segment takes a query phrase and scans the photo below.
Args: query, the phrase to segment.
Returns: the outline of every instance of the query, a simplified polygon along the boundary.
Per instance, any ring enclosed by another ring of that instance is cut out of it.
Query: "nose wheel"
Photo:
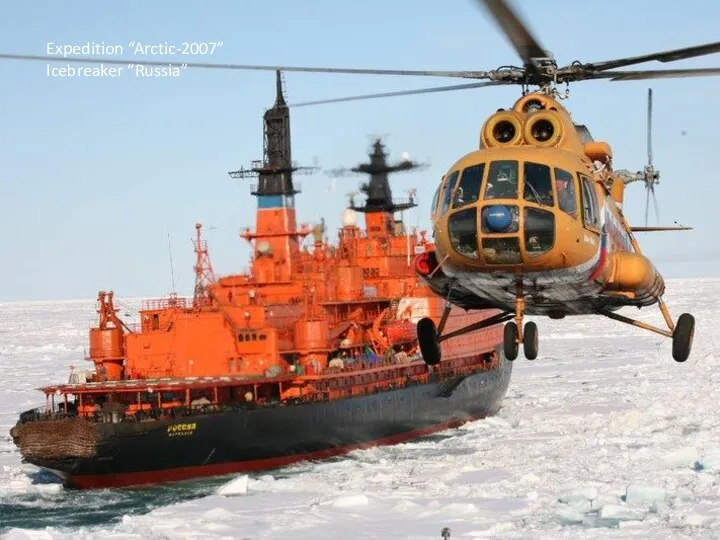
[[[522,292],[522,284],[520,281],[517,286],[515,312],[514,321],[507,322],[504,328],[504,351],[505,355],[508,360],[514,360],[518,357],[520,343],[522,343],[525,356],[528,360],[533,360],[537,358],[539,345],[538,330],[536,323],[531,321],[525,324],[523,329],[524,307],[524,300]]]
[[[510,321],[504,326],[504,351],[505,355],[508,360],[514,360],[518,357],[520,343],[522,343],[525,357],[529,360],[533,360],[537,358],[539,346],[538,326],[532,321],[525,324],[524,330],[521,337],[518,331],[518,326],[516,322]]]

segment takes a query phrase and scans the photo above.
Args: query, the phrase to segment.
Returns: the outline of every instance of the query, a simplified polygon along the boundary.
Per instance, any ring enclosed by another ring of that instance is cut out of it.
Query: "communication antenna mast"
[[[196,237],[193,242],[197,260],[194,268],[195,272],[195,281],[193,303],[194,307],[207,304],[210,302],[209,286],[217,281],[208,253],[207,243],[203,241],[201,231],[202,225],[198,222],[195,227],[196,229]]]
[[[172,287],[171,292],[174,294],[176,291],[176,283],[174,273],[174,267],[172,249],[169,229],[166,224],[166,226],[169,254],[169,258],[171,277],[171,283]]]

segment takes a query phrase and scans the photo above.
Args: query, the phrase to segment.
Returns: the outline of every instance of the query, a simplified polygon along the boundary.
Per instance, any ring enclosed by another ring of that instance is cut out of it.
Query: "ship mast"
[[[195,282],[193,302],[193,307],[198,307],[202,305],[206,305],[210,303],[209,290],[209,285],[216,282],[216,278],[210,260],[207,247],[207,243],[203,241],[201,233],[202,225],[198,222],[195,227],[196,229],[196,237],[194,241],[194,250],[197,256],[195,268]]]
[[[366,174],[370,176],[369,182],[361,184],[360,189],[366,196],[365,204],[361,205],[355,205],[354,198],[351,197],[349,208],[365,214],[366,227],[368,236],[377,236],[394,235],[394,213],[412,208],[417,206],[412,196],[405,200],[394,200],[388,179],[389,173],[418,169],[424,166],[405,158],[398,163],[392,164],[388,163],[384,145],[379,138],[374,141],[371,150],[368,154],[369,162],[362,163],[350,169],[337,169],[329,172],[333,176],[344,176],[349,173]]]
[[[289,109],[285,100],[281,71],[276,71],[276,99],[274,105],[264,113],[264,160],[253,161],[249,169],[243,167],[228,174],[233,178],[258,177],[258,183],[251,186],[251,194],[257,198],[256,228],[254,232],[247,229],[241,236],[253,244],[255,253],[253,267],[255,275],[260,281],[273,282],[285,282],[290,280],[293,273],[293,264],[300,252],[300,239],[310,233],[310,228],[297,229],[294,196],[301,191],[293,182],[293,173],[310,173],[314,167],[299,167],[292,161],[291,150],[290,123]]]

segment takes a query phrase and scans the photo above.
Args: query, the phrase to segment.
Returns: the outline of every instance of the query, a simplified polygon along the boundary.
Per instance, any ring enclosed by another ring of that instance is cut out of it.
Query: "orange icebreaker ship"
[[[265,160],[229,174],[233,177],[258,177],[251,193],[257,198],[256,226],[241,233],[254,249],[248,273],[215,278],[199,223],[196,227],[196,281],[193,299],[174,297],[143,302],[138,328],[131,328],[117,317],[112,292],[98,294],[100,324],[90,330],[90,357],[96,368],[90,377],[72,374],[69,383],[43,387],[47,406],[22,413],[11,433],[25,460],[57,474],[70,486],[89,488],[133,485],[280,467],[296,461],[323,458],[374,445],[398,443],[497,412],[510,382],[512,364],[502,356],[502,328],[498,324],[442,342],[442,362],[426,364],[418,348],[416,323],[428,316],[449,333],[495,316],[498,311],[445,310],[446,303],[417,276],[427,274],[427,255],[435,248],[423,233],[408,232],[394,213],[415,206],[414,200],[393,201],[387,174],[417,167],[408,160],[389,165],[381,142],[376,140],[368,162],[351,170],[371,177],[361,188],[367,200],[344,211],[338,239],[333,246],[324,236],[324,225],[298,227],[295,214],[293,173],[298,171],[291,159],[289,115],[278,73],[276,103],[265,114]],[[356,225],[359,212],[365,215],[365,230]]]

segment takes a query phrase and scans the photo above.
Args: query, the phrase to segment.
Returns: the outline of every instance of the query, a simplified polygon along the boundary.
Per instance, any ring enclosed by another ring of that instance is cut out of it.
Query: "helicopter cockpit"
[[[434,209],[438,218],[446,216],[451,249],[463,257],[482,261],[486,264],[519,264],[523,262],[523,254],[530,259],[548,253],[555,246],[556,222],[559,219],[579,219],[577,176],[565,169],[534,161],[523,161],[515,159],[498,159],[472,165],[449,173],[437,191]],[[566,216],[558,219],[558,214]]]

